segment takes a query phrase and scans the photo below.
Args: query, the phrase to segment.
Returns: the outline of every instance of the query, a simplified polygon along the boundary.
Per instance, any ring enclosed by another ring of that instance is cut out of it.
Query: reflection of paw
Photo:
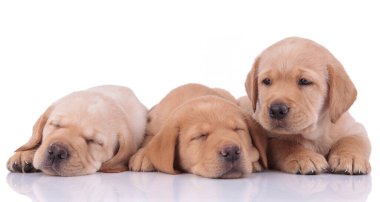
[[[304,152],[300,154],[292,154],[287,157],[282,165],[281,170],[282,170],[289,173],[311,175],[318,174],[322,173],[326,171],[328,167],[328,164],[325,158],[320,154],[312,152],[304,153]]]
[[[329,156],[329,163],[331,170],[333,173],[350,175],[355,174],[353,175],[367,174],[370,172],[371,168],[370,164],[368,160],[368,159],[352,154],[348,154],[346,153],[342,154],[338,154],[334,153]]]
[[[129,169],[132,171],[142,171],[144,172],[155,171],[154,167],[145,154],[145,150],[144,149],[140,149],[137,153],[133,155],[129,161]]]
[[[27,196],[31,198],[31,201],[40,201],[42,200],[37,200],[34,193],[35,189],[35,183],[39,181],[43,175],[41,173],[37,174],[30,174],[26,175],[17,173],[8,173],[6,179],[9,186],[11,188],[16,192]]]
[[[26,173],[35,172],[39,171],[37,170],[33,167],[33,159],[35,151],[21,151],[19,152],[15,152],[15,154],[8,159],[7,166],[8,170],[12,172],[21,172]]]
[[[264,170],[264,169],[258,161],[254,162],[252,164],[252,172],[260,172]]]

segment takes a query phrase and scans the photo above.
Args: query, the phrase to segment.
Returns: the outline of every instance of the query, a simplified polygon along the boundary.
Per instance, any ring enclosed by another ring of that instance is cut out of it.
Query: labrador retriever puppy
[[[355,87],[339,61],[324,47],[308,39],[293,37],[279,41],[262,52],[257,58],[247,77],[245,85],[248,96],[251,101],[255,119],[265,128],[270,139],[268,145],[268,156],[270,167],[290,173],[309,174],[318,174],[329,169],[334,173],[357,174],[368,174],[371,169],[369,161],[371,146],[364,127],[350,116],[348,110],[356,98],[357,93]]]
[[[244,114],[231,94],[221,89],[213,89],[197,84],[187,84],[173,90],[158,104],[150,110],[145,138],[143,146],[130,160],[129,165],[130,170],[137,171],[152,171],[156,170],[171,174],[186,172],[209,178],[238,178],[243,177],[254,171],[259,171],[267,167],[265,150],[266,142],[264,131],[254,121],[249,114]]]
[[[51,105],[41,116],[34,125],[32,136],[28,142],[16,150],[15,154],[8,160],[7,167],[11,172],[34,172],[40,170],[46,174],[50,175],[67,176],[73,176],[91,174],[98,171],[105,172],[119,172],[127,170],[129,157],[137,151],[143,140],[147,116],[147,108],[139,101],[131,90],[125,87],[115,86],[100,86],[86,90],[72,93],[62,98]]]

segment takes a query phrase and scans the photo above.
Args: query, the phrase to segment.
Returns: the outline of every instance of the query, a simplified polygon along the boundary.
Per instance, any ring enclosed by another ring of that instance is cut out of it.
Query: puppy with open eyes
[[[218,89],[213,89],[197,84],[187,84],[173,90],[158,104],[149,111],[146,135],[143,146],[130,160],[129,167],[131,171],[152,171],[156,170],[171,174],[186,172],[209,178],[238,178],[243,177],[254,171],[259,171],[267,167],[266,156],[266,139],[264,133],[260,127],[250,116],[242,111],[234,97],[224,90]]]
[[[371,146],[364,127],[353,119],[348,110],[356,98],[357,93],[354,85],[340,63],[327,49],[308,39],[293,37],[279,41],[262,52],[257,58],[247,77],[245,85],[248,96],[251,101],[255,119],[265,128],[270,139],[268,145],[268,156],[270,167],[290,173],[311,174],[318,174],[329,169],[334,173],[357,174],[368,174],[371,169],[369,161]]]
[[[105,172],[119,172],[127,170],[129,157],[137,150],[143,140],[147,116],[147,108],[140,102],[129,88],[117,86],[99,86],[87,90],[75,92],[60,99],[54,103],[42,114],[33,127],[33,132],[32,136],[28,142],[16,150],[15,154],[8,160],[7,167],[11,172],[34,172],[40,170],[46,174],[50,175],[67,176],[73,176],[91,174],[98,171]]]

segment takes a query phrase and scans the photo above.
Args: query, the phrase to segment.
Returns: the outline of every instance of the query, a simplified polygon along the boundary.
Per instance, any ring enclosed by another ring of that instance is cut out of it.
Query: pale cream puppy
[[[32,136],[26,144],[17,149],[15,153],[9,160],[7,164],[8,169],[12,172],[33,172],[39,170],[49,175],[69,176],[84,175],[94,173],[98,171],[105,172],[119,172],[127,170],[129,157],[138,149],[143,140],[147,116],[147,111],[145,106],[140,102],[129,88],[118,86],[100,86],[81,91],[72,93],[60,99],[54,103],[43,113],[34,126]]]
[[[247,76],[246,85],[247,94],[252,102],[252,107],[254,111],[254,117],[267,131],[270,138],[268,155],[270,167],[291,173],[312,174],[320,173],[328,169],[335,173],[356,174],[367,174],[371,170],[369,162],[371,147],[365,128],[351,117],[348,110],[356,98],[357,93],[355,87],[339,61],[324,47],[310,40],[296,37],[292,37],[279,41],[262,52],[257,58],[252,69]]]

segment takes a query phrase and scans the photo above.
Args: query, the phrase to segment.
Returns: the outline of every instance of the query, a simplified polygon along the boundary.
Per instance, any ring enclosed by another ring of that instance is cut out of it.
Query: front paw
[[[14,152],[16,153],[8,159],[7,166],[8,170],[12,172],[20,172],[24,173],[37,172],[38,170],[33,167],[33,160],[35,151],[22,151],[18,152]]]
[[[333,173],[341,174],[354,175],[358,175],[367,174],[370,172],[371,168],[370,164],[367,158],[364,158],[354,154],[346,153],[332,153],[329,157],[328,163],[329,161],[330,168]]]
[[[261,165],[259,161],[255,161],[257,162],[253,162],[252,165],[252,172],[260,172],[264,170],[263,166]]]
[[[155,171],[153,164],[150,161],[147,157],[144,149],[139,149],[138,152],[133,155],[129,161],[129,169],[132,171],[139,171],[146,172]]]
[[[283,171],[290,173],[296,174],[300,174],[313,175],[322,173],[326,171],[329,165],[323,155],[313,152],[301,152],[303,153],[298,153],[292,154],[285,158],[285,160],[280,169]]]

